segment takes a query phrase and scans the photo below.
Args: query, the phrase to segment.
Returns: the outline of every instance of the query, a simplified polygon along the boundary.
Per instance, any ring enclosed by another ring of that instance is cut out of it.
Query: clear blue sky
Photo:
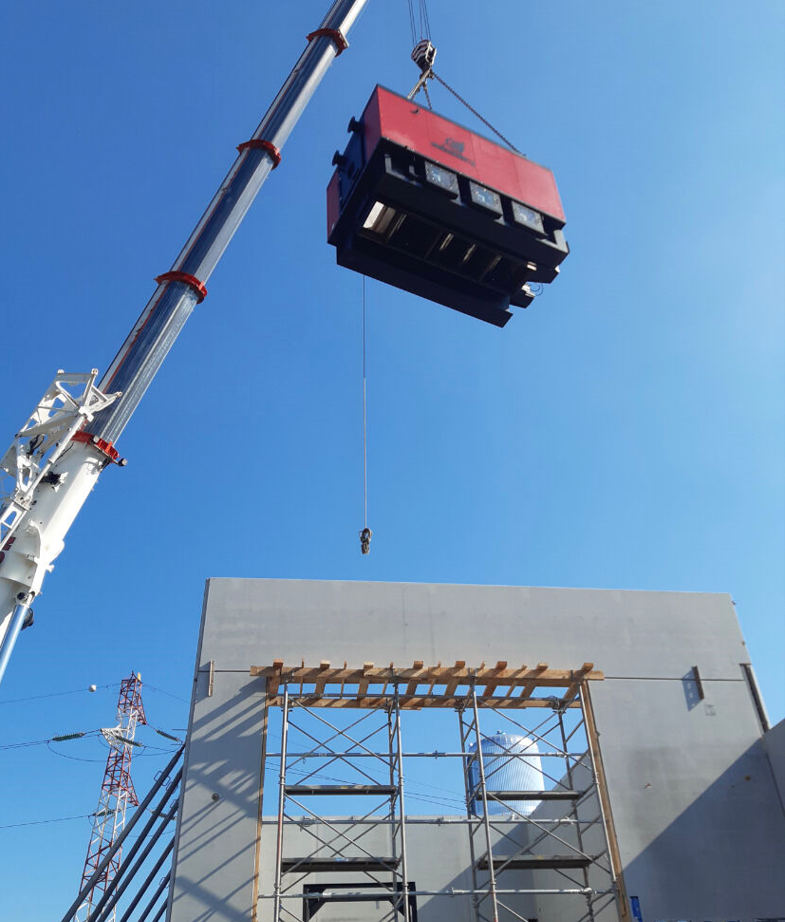
[[[285,149],[284,163],[268,183],[210,283],[210,290],[120,442],[130,466],[106,472],[74,528],[36,609],[36,626],[21,637],[0,697],[0,746],[111,724],[118,681],[132,670],[142,671],[150,721],[165,729],[185,726],[203,585],[206,576],[378,579],[730,592],[774,721],[785,714],[783,678],[785,557],[784,93],[785,8],[779,0],[663,0],[657,3],[430,0],[439,71],[528,155],[554,169],[564,201],[572,250],[555,285],[502,331],[373,282],[369,283],[370,519],[374,534],[371,556],[360,558],[357,536],[362,520],[360,278],[337,267],[324,238],[324,193],[334,152],[377,81],[405,93],[415,81],[405,3],[373,0]],[[152,278],[169,266],[231,163],[235,145],[248,137],[326,8],[326,0],[270,3],[141,0],[132,4],[49,2],[5,4],[1,44],[3,236],[0,252],[4,343],[0,437],[10,441],[57,369],[105,368],[153,289]],[[0,825],[84,814],[94,810],[106,750],[89,741],[0,751]],[[20,897],[5,906],[33,922],[59,917],[76,888],[87,843],[88,820],[0,830],[0,859]],[[137,786],[144,790],[165,756],[150,747],[137,762]],[[447,115],[471,123],[452,98],[436,87],[433,104]],[[111,688],[13,703],[14,699],[84,688],[92,682]]]

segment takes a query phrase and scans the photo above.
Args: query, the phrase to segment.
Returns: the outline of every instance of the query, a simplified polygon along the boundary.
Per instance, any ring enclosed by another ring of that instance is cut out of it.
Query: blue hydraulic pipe
[[[0,643],[0,683],[3,678],[16,642],[22,629],[29,610],[29,604],[19,602],[15,607],[12,614],[8,629]]]
[[[89,427],[89,433],[111,444],[117,440],[194,308],[206,293],[204,286],[269,173],[279,164],[281,149],[332,61],[347,45],[345,37],[368,0],[335,0],[320,26],[308,36],[308,44],[251,139],[238,147],[239,155],[170,271],[157,278],[159,285],[100,383],[103,392],[122,391],[122,396],[95,418]]]

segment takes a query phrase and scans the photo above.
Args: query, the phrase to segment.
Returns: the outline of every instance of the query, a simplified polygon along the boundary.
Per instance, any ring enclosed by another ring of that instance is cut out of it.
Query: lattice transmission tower
[[[141,692],[141,676],[137,673],[122,681],[118,701],[116,726],[101,731],[110,748],[108,756],[81,881],[80,890],[86,886],[124,826],[127,806],[138,806],[138,801],[130,773],[135,731],[138,724],[146,724]],[[76,912],[73,922],[88,922],[107,889],[119,870],[122,849],[118,849]],[[106,922],[113,922],[116,913],[113,908]]]

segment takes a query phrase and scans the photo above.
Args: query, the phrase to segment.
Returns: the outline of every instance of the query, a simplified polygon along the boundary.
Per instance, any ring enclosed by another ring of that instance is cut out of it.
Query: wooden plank
[[[561,700],[563,705],[575,700],[580,690],[581,683],[578,681],[569,686]]]
[[[458,678],[451,678],[447,683],[443,694],[446,696],[453,696],[460,681]],[[464,670],[466,665],[465,661],[456,661],[452,671],[453,673],[457,672],[459,673]]]
[[[319,696],[323,695],[327,672],[329,669],[330,661],[321,661],[319,669],[320,669],[320,674],[315,683],[314,694]]]
[[[515,682],[515,678],[519,678],[527,674],[527,667],[525,663],[516,671],[516,675],[512,676],[512,681],[501,681],[496,684],[503,687],[507,684],[507,691],[503,697],[512,698],[516,690],[520,690],[521,686]]]
[[[394,702],[393,696],[373,694],[360,697],[319,697],[307,694],[298,698],[298,705],[313,708],[320,707],[337,709],[348,708],[362,709],[367,708],[391,707]],[[404,696],[399,697],[399,705],[401,709],[418,710],[425,707],[454,709],[465,704],[467,698],[462,695],[450,697],[424,694],[426,695]],[[540,698],[523,699],[518,697],[495,696],[487,699],[478,699],[478,704],[483,708],[513,709],[518,708],[552,708],[553,704],[552,699]],[[280,696],[269,701],[270,706],[282,706],[283,698]],[[574,701],[567,705],[568,708],[580,708],[581,701]]]
[[[391,661],[388,674],[385,678],[382,687],[381,694],[386,695],[390,677],[392,676],[393,672],[393,664]],[[396,690],[394,685],[392,691]]]
[[[252,883],[252,906],[257,907],[260,881],[261,844],[263,811],[263,799],[265,772],[267,757],[269,711],[271,704],[271,699],[269,695],[269,683],[272,679],[268,681],[266,694],[262,701],[261,752],[257,798],[257,824],[254,845],[255,856]],[[254,907],[251,922],[257,922],[257,915]],[[275,661],[282,665],[284,661]]]
[[[433,690],[435,686],[437,677],[441,677],[441,660],[436,666],[429,670],[431,680],[429,684],[428,693],[427,691],[428,696],[433,695]]]
[[[406,688],[406,695],[415,695],[418,683],[417,678],[412,678]],[[413,669],[419,672],[423,671],[423,661],[414,661],[413,665]]]
[[[273,663],[273,670],[267,679],[267,685],[266,692],[269,698],[273,698],[277,695],[279,686],[281,669],[283,668],[284,660],[276,659]]]
[[[527,698],[531,696],[536,687],[548,684],[547,682],[543,681],[548,669],[548,663],[538,663],[534,670],[531,670],[533,678],[524,683],[521,693],[521,698]]]
[[[500,682],[493,680],[487,683],[482,693],[481,697],[486,697],[492,695]],[[498,661],[493,670],[497,675],[507,669],[507,661]]]
[[[498,684],[509,684],[524,685],[534,680],[541,686],[568,686],[576,670],[562,669],[549,669],[546,663],[530,669],[508,669],[498,672],[493,668],[488,668],[456,670],[452,667],[442,667],[440,662],[437,666],[421,669],[407,668],[398,670],[387,667],[339,669],[332,677],[332,681],[338,682],[343,681],[354,684],[364,678],[376,683],[388,682],[394,678],[400,681],[421,680],[423,684],[432,681],[436,684],[443,683],[455,678],[468,681],[473,678],[477,684],[485,684],[485,680],[498,680]],[[290,681],[312,683],[319,677],[319,667],[286,667],[282,670]],[[250,675],[266,677],[275,672],[274,668],[253,666]],[[592,670],[585,677],[593,681],[602,680],[605,675],[600,671]]]
[[[589,687],[587,683],[581,702],[574,702],[583,706],[584,722],[591,760],[595,775],[597,789],[602,809],[603,824],[609,851],[613,881],[617,891],[620,922],[632,922],[629,909],[629,905],[617,835],[613,818],[607,783]]]
[[[358,685],[357,699],[363,698],[367,693],[368,686],[370,680],[365,677],[366,673],[370,673],[373,669],[374,665],[373,662],[365,662],[360,674],[357,679]],[[351,681],[348,678],[347,681]]]
[[[574,680],[567,689],[562,699],[562,703],[566,704],[574,700],[578,695],[580,691],[585,677],[593,668],[593,663],[584,663],[580,669],[575,672]]]

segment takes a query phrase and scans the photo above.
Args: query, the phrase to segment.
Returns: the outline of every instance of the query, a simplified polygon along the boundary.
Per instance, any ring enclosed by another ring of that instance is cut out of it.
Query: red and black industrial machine
[[[399,95],[377,85],[359,121],[352,118],[348,129],[352,136],[343,154],[335,153],[336,170],[327,188],[328,241],[335,246],[338,264],[501,327],[511,318],[510,305],[527,307],[533,297],[529,282],[550,283],[569,250],[562,231],[566,221],[552,171]]]

